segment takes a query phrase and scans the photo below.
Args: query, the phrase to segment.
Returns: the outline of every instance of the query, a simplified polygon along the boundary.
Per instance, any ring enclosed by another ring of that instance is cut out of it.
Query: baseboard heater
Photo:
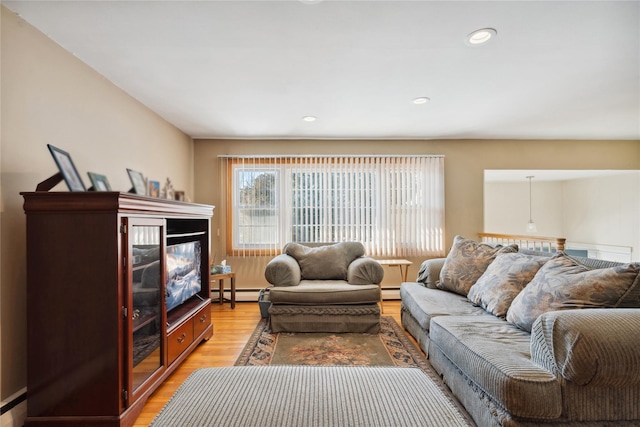
[[[249,301],[258,302],[259,294],[262,288],[243,288],[241,289],[236,289],[236,301],[241,301],[245,302]],[[395,286],[393,287],[383,287],[383,294],[384,300],[400,300],[399,293],[400,286]],[[213,289],[211,294],[214,299],[218,299],[218,293],[217,289]],[[227,298],[230,291],[228,289],[224,291]]]

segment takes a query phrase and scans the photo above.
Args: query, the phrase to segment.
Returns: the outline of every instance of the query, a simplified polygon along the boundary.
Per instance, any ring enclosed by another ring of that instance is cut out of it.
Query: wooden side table
[[[387,259],[385,260],[375,260],[379,263],[384,266],[395,267],[399,267],[401,282],[407,282],[408,269],[412,262],[408,260],[404,259]],[[383,302],[382,289],[381,282],[379,285],[381,294],[380,295],[380,300],[381,310],[384,314]]]
[[[230,279],[230,300],[231,308],[234,309],[235,307],[236,285],[235,287],[235,272],[229,272],[231,273],[219,274],[211,274],[210,279],[212,285],[214,284],[214,280],[218,282],[219,298],[218,300],[220,304],[223,304],[225,300],[224,295],[224,279]]]

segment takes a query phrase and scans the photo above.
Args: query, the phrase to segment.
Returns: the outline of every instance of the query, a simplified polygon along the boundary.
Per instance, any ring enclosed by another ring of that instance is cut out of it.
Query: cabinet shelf
[[[201,236],[205,234],[205,232],[196,232],[192,233],[187,233],[173,234],[167,235],[167,239],[181,238],[188,237]]]
[[[161,316],[157,313],[151,314],[147,314],[140,317],[136,317],[135,311],[134,313],[132,323],[132,329],[134,333],[139,330],[152,323],[156,321],[161,320]]]
[[[211,299],[202,299],[194,297],[167,313],[167,332],[170,333],[178,325],[188,318],[192,316],[204,307],[209,307],[211,303]]]

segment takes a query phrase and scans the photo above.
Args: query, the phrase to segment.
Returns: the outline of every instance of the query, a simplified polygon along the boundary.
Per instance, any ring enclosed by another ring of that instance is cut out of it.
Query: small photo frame
[[[139,195],[146,195],[147,191],[144,176],[140,172],[127,168],[128,174],[133,186],[132,190],[129,191]]]
[[[174,196],[175,196],[175,200],[181,201],[185,201],[185,192],[183,191],[175,191]]]
[[[148,195],[152,197],[160,197],[160,182],[156,181],[149,180],[148,189]]]
[[[109,183],[106,176],[92,172],[87,172],[92,185],[92,190],[97,191],[112,191]]]
[[[71,158],[69,153],[50,144],[46,144],[60,172],[70,191],[86,191],[86,188]]]

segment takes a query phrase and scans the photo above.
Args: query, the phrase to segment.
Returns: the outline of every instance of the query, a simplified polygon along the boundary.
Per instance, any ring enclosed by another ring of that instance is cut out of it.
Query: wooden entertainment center
[[[209,267],[210,227],[214,206],[160,199],[119,192],[55,192],[37,191],[22,193],[27,222],[27,418],[24,426],[85,426],[102,427],[129,426],[134,423],[148,397],[200,343],[213,335],[210,313],[210,271]],[[166,310],[170,300],[175,308]]]

